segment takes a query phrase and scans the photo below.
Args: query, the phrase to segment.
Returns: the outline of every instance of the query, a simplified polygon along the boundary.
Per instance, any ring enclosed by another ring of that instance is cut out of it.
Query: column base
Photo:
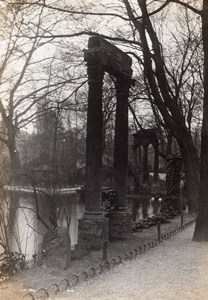
[[[102,215],[104,214],[96,213],[84,213],[83,217],[79,220],[78,229],[78,247],[79,249],[90,250],[97,250],[102,248],[103,246],[104,239],[108,239],[108,219],[107,219]]]
[[[115,210],[110,212],[109,217],[109,237],[110,241],[117,240],[125,239],[132,231],[132,215],[128,210],[127,208],[120,208],[122,209]]]

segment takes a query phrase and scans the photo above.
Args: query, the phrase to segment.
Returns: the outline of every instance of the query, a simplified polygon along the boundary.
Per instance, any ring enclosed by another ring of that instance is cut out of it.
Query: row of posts
[[[103,254],[102,258],[103,260],[107,260],[108,258],[108,247],[107,249],[108,245],[108,241],[104,238],[103,243]],[[157,238],[160,243],[161,240],[161,223],[158,219],[157,226]],[[184,224],[184,216],[182,211],[181,216],[180,223],[180,227],[182,228]]]

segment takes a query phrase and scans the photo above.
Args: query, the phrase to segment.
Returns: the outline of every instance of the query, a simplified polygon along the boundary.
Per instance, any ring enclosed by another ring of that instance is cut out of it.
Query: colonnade
[[[88,48],[85,52],[85,60],[87,63],[88,83],[89,87],[88,98],[87,129],[86,156],[86,170],[85,193],[85,212],[83,218],[79,221],[78,244],[86,248],[101,248],[103,240],[103,235],[108,233],[111,239],[131,231],[131,216],[128,211],[126,201],[126,189],[128,158],[128,100],[129,92],[132,82],[131,58],[126,54],[116,47],[100,37],[96,36],[89,39]],[[116,108],[114,155],[113,181],[116,194],[116,210],[111,213],[108,221],[104,216],[101,209],[102,193],[102,122],[102,98],[103,80],[105,71],[115,77],[115,84],[117,101]]]
[[[154,180],[155,184],[158,180],[159,176],[159,146],[157,134],[158,129],[157,128],[153,128],[151,129],[144,129],[137,132],[137,133],[133,134],[134,138],[133,150],[134,156],[134,161],[135,169],[139,167],[140,167],[140,169],[139,173],[142,174],[142,184],[147,184],[148,182],[149,175],[148,164],[148,149],[151,143],[153,145],[154,151]]]

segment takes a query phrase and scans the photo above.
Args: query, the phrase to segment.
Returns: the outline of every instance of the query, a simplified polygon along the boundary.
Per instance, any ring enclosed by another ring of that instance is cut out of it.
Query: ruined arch
[[[92,36],[88,42],[88,48],[84,53],[84,58],[87,64],[88,82],[89,87],[88,96],[87,131],[86,154],[86,173],[85,196],[85,212],[83,217],[79,223],[79,230],[78,243],[91,248],[99,248],[102,244],[102,237],[103,231],[106,221],[101,210],[101,187],[102,165],[102,90],[104,74],[106,72],[115,77],[116,99],[117,97],[116,112],[114,154],[114,186],[116,193],[116,202],[117,210],[110,215],[109,222],[109,232],[111,237],[125,233],[130,230],[130,214],[128,213],[126,199],[126,183],[128,160],[128,102],[129,90],[132,83],[132,71],[131,67],[132,61],[129,56],[118,48],[99,36]],[[115,228],[118,229],[116,234]],[[120,226],[118,225],[120,219]]]

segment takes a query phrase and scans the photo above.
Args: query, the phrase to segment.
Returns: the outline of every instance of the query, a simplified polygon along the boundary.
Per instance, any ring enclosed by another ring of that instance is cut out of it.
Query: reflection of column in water
[[[81,218],[84,211],[84,205],[80,200],[80,196],[75,192],[68,192],[70,193],[65,193],[57,195],[58,213],[58,226],[62,226],[67,227],[69,226],[69,232],[71,243],[72,249],[77,244],[78,228],[78,219],[80,219]]]
[[[161,208],[161,204],[162,198],[156,197],[157,198],[152,198],[150,202],[150,206],[152,211],[151,213],[151,217],[153,215],[156,215],[160,213]]]
[[[148,216],[148,198],[144,196],[142,198],[142,214],[143,218],[149,217]]]
[[[11,228],[9,232],[9,239],[10,247],[11,251],[21,252],[26,255],[26,259],[31,259],[34,254],[38,252],[38,246],[42,241],[43,234],[46,232],[46,229],[42,223],[36,219],[34,196],[27,192],[22,193],[18,192],[15,192],[14,199],[12,202],[12,208],[9,215]],[[66,214],[71,217],[71,220],[69,230],[71,241],[71,245],[74,246],[77,244],[78,230],[78,220],[82,217],[84,210],[84,203],[80,201],[79,195],[76,193],[72,193],[67,195],[61,195],[62,199],[66,200],[67,203]],[[43,198],[41,198],[39,210],[45,221],[46,218],[44,212],[45,207],[43,202],[45,202]],[[61,224],[66,226],[66,221]]]
[[[8,230],[9,249],[9,250],[13,252],[16,251],[20,252],[19,251],[18,247],[18,243],[17,243],[19,239],[16,233],[16,229],[18,225],[17,218],[17,208],[19,204],[19,198],[16,194],[15,196],[15,192],[10,191],[10,192],[6,194],[6,200],[9,204],[8,217],[8,225],[9,223]]]
[[[78,221],[82,216],[84,212],[84,204],[80,201],[79,196],[77,193],[72,193],[70,199],[72,205],[70,206],[71,210],[71,220],[69,230],[70,235],[71,243],[72,248],[74,248],[77,243],[78,235]]]
[[[41,222],[37,220],[36,215],[36,209],[33,196],[29,195],[30,194],[25,194],[23,198],[21,198],[20,203],[21,207],[24,207],[24,209],[19,209],[19,221],[18,221],[21,240],[21,245],[23,252],[26,256],[26,259],[31,259],[34,254],[37,254],[38,248],[39,243],[42,242],[42,237],[43,235],[46,231],[46,229]]]
[[[132,201],[131,209],[132,213],[133,222],[137,222],[137,221],[147,217],[151,217],[153,214],[153,208],[151,203],[150,200],[149,196],[140,195],[138,198],[133,198]]]
[[[153,213],[154,215],[158,214],[159,203],[158,198],[155,198],[153,204]]]
[[[151,199],[147,200],[149,201],[148,216],[148,217],[152,217],[154,214],[153,210],[154,212],[154,203]]]
[[[142,195],[140,199],[141,199],[142,209],[141,214],[143,219],[144,218],[151,217],[153,215],[152,210],[153,212],[153,208],[150,202],[150,197],[147,195]]]
[[[140,205],[139,198],[133,198],[132,201],[132,214],[133,222],[136,222],[139,218],[139,211]]]
[[[23,209],[19,208],[27,206],[23,204],[23,197],[18,192],[14,192],[9,195],[9,197],[12,197],[8,200],[11,201],[11,204],[9,212],[9,230],[8,234],[9,238],[9,247],[11,252],[15,252],[22,253],[27,256],[27,249],[26,242],[28,235],[29,231],[28,233],[27,219],[25,218],[29,218],[28,213]]]
[[[72,249],[75,244],[76,244],[77,230],[77,208],[76,210],[77,202],[76,196],[74,193],[72,197],[70,197],[71,204],[70,208],[71,210],[70,215],[71,217],[69,231],[71,242]]]
[[[35,254],[36,250],[35,249],[35,224],[36,216],[34,212],[29,209],[33,209],[32,205],[29,202],[27,205],[27,209],[19,209],[18,212],[18,216],[19,222],[18,220],[21,242],[21,246],[22,250],[26,257],[26,259],[31,259],[33,254]]]
[[[12,201],[15,199],[15,206],[13,203],[11,210],[10,219],[13,218],[13,220],[10,232],[9,231],[10,249],[11,251],[15,251],[23,253],[26,257],[26,259],[31,259],[33,254],[37,252],[36,245],[37,247],[37,242],[36,244],[38,234],[37,231],[37,224],[36,215],[34,211],[33,198],[32,200],[31,194],[25,193],[15,192],[15,197]]]

